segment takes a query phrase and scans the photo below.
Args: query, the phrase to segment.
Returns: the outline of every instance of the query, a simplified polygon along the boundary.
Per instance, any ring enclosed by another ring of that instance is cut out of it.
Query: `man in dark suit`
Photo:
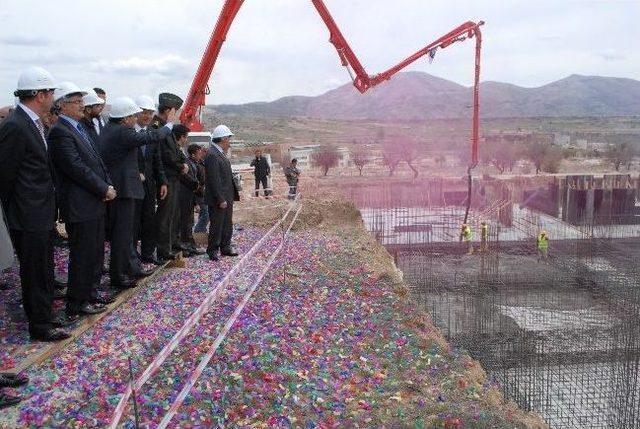
[[[91,303],[92,297],[96,297],[101,278],[104,259],[104,230],[105,202],[116,198],[116,191],[112,184],[105,166],[90,136],[90,130],[80,121],[84,116],[83,97],[84,93],[75,85],[68,83],[56,90],[54,97],[60,111],[59,119],[49,133],[48,140],[53,160],[59,179],[58,191],[62,218],[69,236],[69,277],[67,291],[66,313],[68,318],[75,318],[83,314],[97,314],[105,311],[104,305],[99,303]]]
[[[103,128],[95,126],[94,120],[101,119],[101,114],[104,108],[105,101],[101,98],[92,90],[88,90],[87,94],[83,96],[83,106],[84,104],[83,116],[80,121],[88,133],[93,143],[98,142],[99,132]]]
[[[121,289],[135,286],[134,276],[138,278],[150,274],[150,272],[139,271],[132,254],[135,213],[135,200],[140,200],[144,198],[144,191],[140,177],[138,158],[138,147],[157,144],[170,134],[176,114],[175,109],[171,109],[168,113],[168,124],[156,130],[149,130],[137,133],[134,128],[137,114],[142,111],[133,100],[127,97],[122,97],[112,102],[109,122],[100,136],[98,145],[101,156],[110,173],[113,182],[119,196],[113,201],[112,213],[110,276],[112,286]]]
[[[204,185],[204,174],[200,175],[197,164],[202,160],[204,150],[203,147],[197,144],[190,144],[187,149],[188,156],[186,162],[189,168],[188,172],[180,177],[180,195],[179,208],[180,214],[179,235],[178,239],[188,250],[188,255],[200,255],[205,252],[197,248],[193,235],[194,217],[194,209],[196,198],[196,193],[203,191]]]
[[[14,94],[20,101],[17,107],[0,126],[0,194],[13,244],[19,259],[23,306],[27,315],[31,338],[36,340],[55,341],[69,338],[69,333],[53,327],[52,310],[54,271],[52,236],[55,223],[55,193],[52,170],[44,130],[44,125],[41,119],[51,108],[53,100],[53,90],[56,86],[51,75],[44,69],[33,67],[23,72],[18,81],[18,88]]]
[[[156,210],[157,199],[164,200],[168,193],[167,181],[164,171],[158,145],[149,145],[138,148],[138,154],[139,166],[145,194],[144,199],[137,204],[136,211],[136,240],[140,239],[141,243],[140,260],[144,262],[160,265],[161,261],[155,256],[157,239]],[[145,131],[153,119],[155,108],[153,100],[147,96],[140,96],[135,100],[138,106],[142,111],[138,116],[135,128],[137,132]]]
[[[266,158],[262,154],[261,149],[255,149],[255,157],[251,162],[250,166],[254,167],[255,189],[254,197],[259,197],[259,188],[261,183],[264,191],[265,198],[269,198],[270,194],[270,190],[267,189],[268,185],[268,177],[270,176],[271,172],[269,164]]]
[[[237,252],[231,248],[233,205],[234,201],[239,201],[239,194],[233,176],[230,162],[226,155],[233,134],[227,126],[220,125],[212,132],[212,144],[205,159],[205,174],[206,178],[205,191],[205,200],[209,207],[210,223],[207,252],[211,261],[218,261],[220,254],[227,256],[238,256]]]
[[[159,201],[156,215],[157,227],[157,255],[160,260],[175,259],[174,247],[178,250],[183,250],[175,241],[174,231],[175,231],[174,223],[177,217],[177,213],[179,197],[179,176],[189,171],[186,162],[186,157],[180,148],[174,132],[157,146],[160,153],[168,188],[167,197]],[[167,113],[172,109],[178,110],[182,104],[182,99],[174,94],[162,93],[159,97],[158,113],[152,121],[151,127],[156,129],[163,126],[167,120]],[[180,134],[187,136],[183,129]]]

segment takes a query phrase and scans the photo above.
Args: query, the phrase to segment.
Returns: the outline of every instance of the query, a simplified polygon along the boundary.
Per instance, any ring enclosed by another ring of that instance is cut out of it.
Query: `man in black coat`
[[[204,187],[204,174],[199,173],[198,164],[202,159],[204,154],[203,147],[195,143],[189,145],[187,149],[188,155],[186,162],[189,168],[187,174],[180,176],[180,193],[179,208],[180,212],[179,239],[183,246],[188,247],[187,255],[200,255],[205,252],[197,248],[193,235],[194,217],[194,209],[197,192],[201,195]]]
[[[220,125],[212,132],[212,143],[205,160],[205,174],[206,178],[205,191],[205,201],[209,207],[210,223],[207,252],[211,261],[218,261],[220,254],[227,256],[238,256],[237,252],[231,248],[232,229],[233,201],[239,201],[239,194],[233,176],[230,162],[226,155],[230,145],[230,140],[233,135],[227,126]]]
[[[138,148],[139,168],[144,189],[145,195],[143,200],[138,202],[136,209],[136,230],[135,237],[141,241],[140,259],[144,262],[160,265],[161,261],[156,258],[155,254],[157,241],[156,205],[158,200],[164,200],[168,192],[167,181],[159,150],[157,145],[149,145]],[[135,128],[137,132],[145,132],[153,119],[155,108],[153,100],[147,96],[140,96],[135,100],[138,106],[142,111],[138,116]]]
[[[180,148],[174,133],[170,133],[158,146],[165,175],[168,189],[166,198],[159,200],[156,214],[157,228],[157,255],[160,260],[174,259],[176,255],[173,249],[184,250],[175,241],[175,228],[174,223],[178,215],[179,189],[180,184],[179,179],[180,175],[187,173],[188,169],[186,162],[186,157]],[[159,97],[158,113],[152,121],[151,127],[156,129],[163,126],[167,121],[167,113],[173,109],[178,110],[182,104],[182,99],[174,94],[162,93]],[[186,135],[183,130],[180,135]]]
[[[105,202],[116,198],[116,193],[106,168],[90,136],[90,129],[79,121],[84,117],[82,93],[76,85],[68,85],[56,90],[56,103],[60,110],[59,119],[50,131],[48,140],[59,181],[58,191],[62,218],[69,236],[69,278],[68,282],[66,312],[68,318],[76,318],[82,314],[97,314],[106,310],[103,304],[90,302],[97,297],[97,289],[100,283],[104,258]]]
[[[267,189],[268,185],[268,177],[270,176],[271,172],[269,164],[266,158],[262,155],[262,151],[259,149],[255,149],[255,157],[251,162],[250,166],[254,167],[255,189],[255,197],[259,197],[259,190],[261,183],[264,191],[265,198],[269,198],[270,194],[270,190]]]
[[[44,132],[44,125],[41,119],[51,108],[53,100],[53,90],[56,85],[49,73],[43,69],[34,67],[22,72],[15,95],[20,101],[17,107],[0,125],[0,194],[13,244],[19,259],[23,306],[27,315],[31,339],[55,341],[70,337],[65,331],[53,328],[52,312],[54,270],[52,236],[55,225],[55,193],[52,169]]]
[[[133,100],[127,97],[121,97],[112,103],[109,122],[102,132],[98,144],[100,153],[109,171],[118,195],[112,204],[110,279],[113,286],[120,289],[134,287],[134,277],[143,277],[151,272],[138,271],[137,262],[132,256],[135,212],[135,200],[142,200],[144,196],[144,191],[139,171],[138,154],[138,147],[157,144],[170,134],[176,114],[175,109],[168,111],[168,123],[156,130],[149,130],[137,133],[134,128],[136,121],[136,116],[141,110]]]

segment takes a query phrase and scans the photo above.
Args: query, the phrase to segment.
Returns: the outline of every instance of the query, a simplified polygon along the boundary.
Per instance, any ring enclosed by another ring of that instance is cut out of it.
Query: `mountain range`
[[[287,96],[271,102],[257,102],[234,105],[217,105],[212,107],[217,114],[228,115],[278,117],[304,117],[351,120],[365,119],[384,120],[403,120],[440,119],[468,117],[471,113],[472,89],[448,80],[420,72],[404,72],[362,95],[350,84],[346,84],[318,96]],[[543,117],[640,116],[640,81],[626,78],[574,75],[536,88],[526,88],[507,83],[488,81],[480,84],[481,116],[488,118]]]

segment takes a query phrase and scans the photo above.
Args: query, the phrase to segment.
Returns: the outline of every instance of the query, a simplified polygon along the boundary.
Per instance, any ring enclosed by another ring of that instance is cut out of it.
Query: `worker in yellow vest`
[[[488,251],[488,233],[489,235],[488,225],[486,221],[482,221],[481,224],[481,240],[480,253],[484,253]]]
[[[549,242],[548,237],[546,231],[542,230],[538,235],[536,241],[537,248],[538,254],[538,261],[542,260],[546,261],[548,258],[548,250]]]
[[[464,223],[461,227],[461,234],[460,232],[461,237],[467,244],[467,250],[468,250],[467,254],[473,254],[472,237],[472,232],[470,227],[468,224]]]

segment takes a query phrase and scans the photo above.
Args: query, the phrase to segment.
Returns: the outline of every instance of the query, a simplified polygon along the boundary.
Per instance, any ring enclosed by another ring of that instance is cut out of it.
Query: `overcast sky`
[[[581,1],[559,0],[511,1],[499,0],[324,0],[327,6],[368,72],[372,74],[385,69],[466,21],[485,20],[482,80],[502,81],[529,87],[539,86],[573,74],[614,76],[640,79],[640,0]],[[105,88],[110,96],[148,94],[154,96],[165,90],[185,95],[222,6],[222,0],[146,0],[74,1],[0,0],[0,105],[10,104],[20,70],[30,65],[45,66],[59,81],[70,80],[82,86],[99,86]],[[270,101],[286,95],[318,95],[350,80],[328,40],[328,32],[310,0],[246,0],[231,28],[210,81],[212,93],[207,100],[208,104]],[[427,72],[466,85],[472,84],[474,43],[465,42],[439,52],[434,63],[419,61],[408,69]]]

